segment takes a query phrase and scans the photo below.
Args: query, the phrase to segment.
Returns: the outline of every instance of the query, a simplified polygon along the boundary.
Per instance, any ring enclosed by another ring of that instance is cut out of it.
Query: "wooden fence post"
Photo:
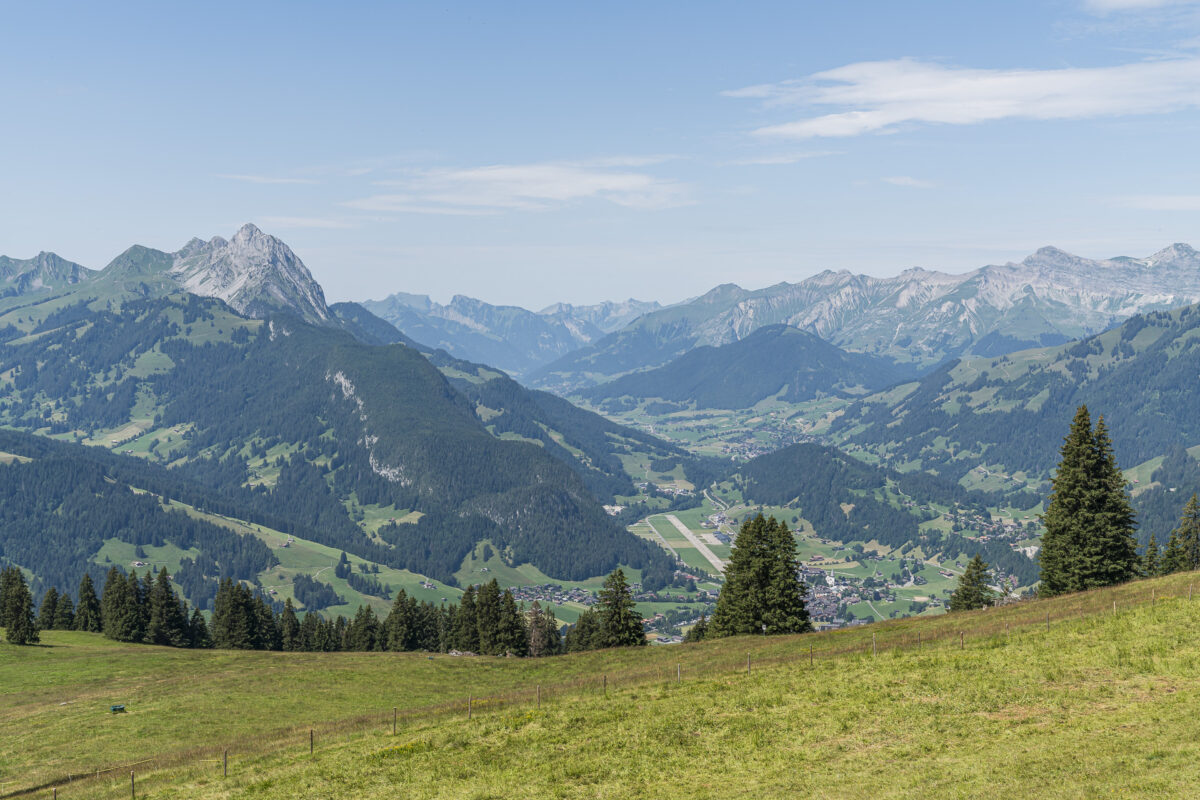
[[[227,749],[223,751],[223,777],[228,777],[228,751]]]
[[[919,649],[920,651],[922,642],[921,637],[921,633],[922,632],[918,631],[917,635],[917,639],[918,651]]]
[[[960,630],[960,650],[961,650],[965,649],[964,636],[964,632]]]
[[[877,655],[877,650],[876,635],[873,631],[872,636],[872,650],[873,656]]]
[[[749,653],[747,653],[746,665],[747,671],[747,675],[749,675],[751,670],[751,657]]]
[[[536,686],[537,708],[540,709],[541,701],[541,693],[540,684]]]
[[[135,800],[136,796],[135,781],[135,774],[132,770],[130,774],[131,786],[131,797]]]
[[[314,751],[315,737],[314,729],[310,728],[310,755],[312,755]]]
[[[1047,633],[1050,629],[1050,618],[1049,611],[1047,611],[1046,614],[1046,627]]]
[[[813,665],[813,646],[810,642],[810,654],[809,652],[810,660],[810,667],[814,666]]]
[[[603,677],[603,686],[604,696],[607,697],[607,677],[606,673]]]
[[[395,736],[397,732],[397,721],[398,711],[397,707],[393,707],[393,728],[392,735]]]
[[[681,683],[681,664],[677,663],[677,683]]]
[[[473,711],[473,699],[470,694],[468,697],[468,720],[472,719]]]

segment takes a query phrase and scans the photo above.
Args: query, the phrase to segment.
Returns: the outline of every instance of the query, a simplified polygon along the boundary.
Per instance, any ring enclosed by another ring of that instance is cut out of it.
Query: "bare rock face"
[[[281,309],[291,310],[308,321],[320,324],[327,323],[332,319],[321,288],[303,263],[284,242],[247,223],[229,241],[217,236],[207,242],[195,238],[173,255],[175,260],[167,274],[189,293],[222,299],[240,313],[256,318]]]
[[[30,259],[15,259],[0,255],[0,296],[22,295],[44,289],[59,289],[85,281],[91,276],[91,271],[78,264],[66,260],[51,252],[42,252]]]

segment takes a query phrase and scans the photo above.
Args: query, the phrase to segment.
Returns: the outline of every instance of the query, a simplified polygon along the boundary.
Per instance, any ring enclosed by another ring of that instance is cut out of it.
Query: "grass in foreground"
[[[310,656],[285,654],[187,653],[113,645],[83,636],[41,650],[0,649],[0,720],[1,793],[36,784],[37,757],[127,763],[157,755],[158,762],[138,766],[138,797],[552,797],[979,796],[996,793],[1030,797],[1191,796],[1200,776],[1195,726],[1200,700],[1190,689],[1200,675],[1200,647],[1195,641],[1200,599],[1186,600],[1191,576],[1176,576],[1115,589],[967,615],[899,621],[836,634],[727,640],[694,647],[599,653],[538,662],[491,659],[422,659],[384,654]],[[60,788],[63,798],[128,797],[127,770]],[[113,682],[142,692],[125,717],[105,716],[104,687]],[[479,705],[470,721],[457,694],[508,693]],[[321,720],[314,756],[307,755],[308,720]],[[391,737],[390,705],[412,709]],[[230,749],[230,777],[223,779],[215,761],[226,744]],[[545,685],[539,710],[530,684]],[[746,653],[756,666],[746,675]],[[55,696],[74,700],[59,708]],[[609,675],[607,697],[599,681]],[[961,651],[957,631],[967,631]]]

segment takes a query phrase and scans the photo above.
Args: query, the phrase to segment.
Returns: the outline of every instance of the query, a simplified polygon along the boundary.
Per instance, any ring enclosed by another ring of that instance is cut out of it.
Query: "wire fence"
[[[377,730],[398,734],[411,723],[456,717],[472,719],[517,707],[530,707],[661,683],[755,674],[756,669],[789,665],[815,667],[818,661],[937,649],[966,650],[970,644],[986,640],[992,646],[1003,643],[1002,635],[1018,632],[1052,631],[1055,624],[1127,610],[1167,600],[1193,600],[1193,574],[1171,581],[1142,581],[1043,600],[1027,600],[977,611],[929,617],[902,618],[846,629],[779,637],[749,636],[723,642],[665,648],[673,658],[637,668],[599,664],[590,674],[496,693],[475,695],[465,690],[462,697],[414,707],[391,706],[319,723],[292,726],[120,764],[62,773],[33,785],[11,788],[15,780],[0,784],[0,800],[43,793],[70,797],[70,788],[99,782],[113,773],[130,773],[129,793],[136,798],[135,776],[140,766],[147,777],[177,768],[216,763],[223,777],[229,775],[229,756],[260,756],[292,749],[313,755],[322,743],[347,735]],[[55,765],[25,765],[29,770]]]

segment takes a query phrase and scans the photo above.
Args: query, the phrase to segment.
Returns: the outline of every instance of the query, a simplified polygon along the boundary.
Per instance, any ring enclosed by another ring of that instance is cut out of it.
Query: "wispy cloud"
[[[215,177],[226,179],[259,184],[316,184],[317,180],[302,178],[289,178],[249,174],[219,174]]]
[[[801,162],[810,159],[841,155],[844,151],[828,150],[817,150],[800,152],[784,153],[739,159],[731,161],[726,163],[733,166],[754,165],[787,165]]]
[[[1090,11],[1102,14],[1125,11],[1141,11],[1157,9],[1165,7],[1196,4],[1199,0],[1085,0],[1084,7]]]
[[[1200,59],[1190,58],[1160,61],[1148,61],[1110,67],[1050,69],[976,69],[952,67],[909,59],[856,63],[795,80],[752,86],[724,93],[729,97],[758,99],[770,106],[839,110],[757,129],[754,133],[762,137],[792,139],[855,136],[870,133],[892,133],[906,125],[921,123],[964,125],[1007,119],[1078,119],[1139,114],[1157,114],[1200,106]]]
[[[631,169],[661,162],[666,156],[649,157],[619,157],[576,162],[548,162],[519,165],[497,165],[460,169],[413,170],[399,179],[375,182],[377,186],[393,187],[400,192],[382,193],[344,203],[346,207],[377,212],[471,215],[517,211],[536,211],[588,199],[597,199],[633,209],[661,209],[689,203],[688,189],[684,184]]]
[[[1200,211],[1200,193],[1191,195],[1139,195],[1123,197],[1116,201],[1118,205],[1131,208],[1154,211],[1186,211],[1191,212]]]
[[[266,216],[258,219],[264,227],[278,228],[309,229],[343,229],[355,227],[351,221],[330,218],[314,217],[276,216]]]
[[[930,189],[935,187],[935,183],[907,176],[892,176],[882,178],[882,182],[896,186],[913,188]]]

